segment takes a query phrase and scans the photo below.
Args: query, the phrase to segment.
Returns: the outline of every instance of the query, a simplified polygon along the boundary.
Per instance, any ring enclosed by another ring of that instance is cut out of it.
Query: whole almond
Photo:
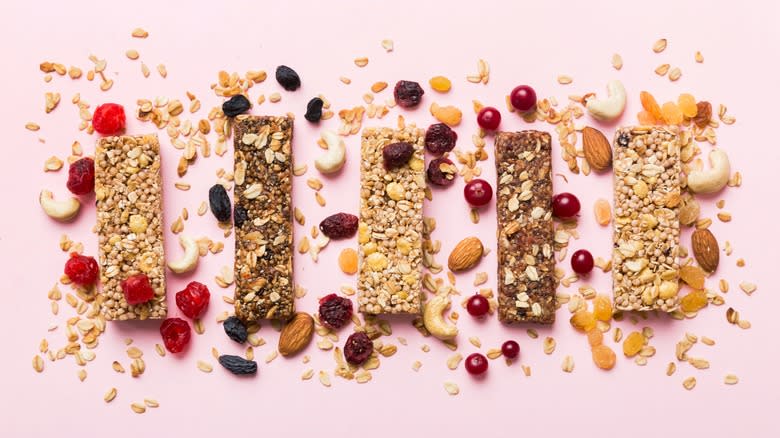
[[[283,356],[290,356],[295,354],[304,349],[311,341],[313,334],[313,319],[309,314],[300,312],[295,314],[291,320],[284,326],[280,334],[278,349],[279,353]]]
[[[585,127],[582,131],[584,156],[591,168],[598,172],[602,172],[610,168],[612,163],[612,150],[609,142],[602,132],[592,127]]]
[[[692,243],[692,251],[696,260],[701,268],[708,272],[713,272],[717,269],[719,262],[719,246],[717,241],[713,234],[707,229],[698,229],[693,232],[691,239]]]
[[[482,257],[484,248],[480,240],[476,237],[469,237],[460,241],[451,252],[448,261],[448,266],[451,271],[455,272],[468,270],[476,265]]]

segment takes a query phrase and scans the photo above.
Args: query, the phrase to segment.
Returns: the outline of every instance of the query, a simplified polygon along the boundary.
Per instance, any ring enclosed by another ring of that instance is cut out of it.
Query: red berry
[[[593,257],[589,251],[581,249],[573,253],[571,259],[571,264],[572,268],[576,273],[581,274],[588,274],[593,269],[594,265],[594,261]]]
[[[129,305],[135,305],[147,302],[153,298],[154,292],[149,281],[149,278],[144,274],[138,274],[128,277],[120,283],[122,289],[126,300]]]
[[[513,107],[519,111],[526,112],[535,107],[537,98],[535,91],[530,86],[524,85],[520,85],[513,89],[510,96],[510,100]]]
[[[483,107],[479,112],[477,116],[477,121],[479,126],[485,130],[492,131],[497,129],[501,121],[501,114],[496,108],[492,107]]]
[[[483,355],[479,353],[473,353],[466,357],[465,363],[465,367],[468,373],[474,375],[480,375],[486,372],[488,368],[488,362],[487,358]]]
[[[166,349],[172,353],[177,353],[182,351],[190,341],[191,335],[191,330],[189,324],[184,320],[180,318],[169,318],[164,321],[160,327],[160,332]]]
[[[79,195],[84,195],[94,191],[94,162],[92,158],[86,157],[73,162],[69,167],[68,178],[66,185],[69,190],[74,194]]]
[[[501,349],[502,353],[506,358],[511,359],[518,357],[520,350],[519,344],[513,340],[508,340],[502,344]]]
[[[66,262],[64,272],[72,282],[80,286],[90,286],[96,283],[99,273],[99,266],[94,257],[84,256],[74,252]]]
[[[489,310],[489,303],[487,299],[483,296],[479,294],[475,294],[467,300],[467,310],[469,314],[475,317],[481,317],[487,314]]]
[[[350,364],[357,365],[361,365],[368,360],[373,352],[374,346],[371,340],[365,332],[356,332],[349,336],[345,344],[344,351],[345,358]]]
[[[482,179],[474,179],[467,183],[464,189],[464,196],[467,202],[471,205],[477,207],[483,206],[489,203],[492,198],[493,191],[492,188],[488,182]]]
[[[175,297],[177,305],[184,315],[192,319],[198,318],[203,314],[209,303],[210,299],[210,293],[208,288],[203,284],[192,280],[185,289],[176,293]]]
[[[573,194],[564,192],[554,196],[552,200],[552,207],[553,215],[561,219],[565,219],[573,217],[579,213],[580,209],[580,203],[577,197]]]
[[[351,300],[345,297],[340,297],[335,294],[330,294],[320,299],[319,304],[319,318],[323,326],[333,329],[338,329],[344,326],[351,320],[353,309]]]
[[[98,133],[105,135],[114,135],[124,130],[126,121],[124,109],[121,105],[113,103],[106,103],[97,107],[93,115],[92,121],[93,127]]]

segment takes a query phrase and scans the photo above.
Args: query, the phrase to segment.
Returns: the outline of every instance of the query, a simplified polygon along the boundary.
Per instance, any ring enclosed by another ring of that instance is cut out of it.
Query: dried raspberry
[[[129,305],[135,305],[147,302],[153,298],[154,292],[149,281],[149,278],[144,274],[137,274],[128,277],[120,283],[122,289],[126,300]]]
[[[94,190],[94,163],[93,158],[85,157],[74,162],[70,165],[68,175],[67,187],[73,194],[80,195],[84,195],[90,193]]]
[[[96,283],[99,272],[99,266],[94,257],[84,256],[74,252],[66,262],[64,272],[72,282],[80,286],[90,286]]]
[[[348,323],[351,319],[353,308],[351,300],[344,297],[340,297],[335,294],[330,294],[320,299],[319,304],[319,318],[321,323],[326,327],[333,329],[339,329]]]
[[[199,318],[203,314],[209,303],[210,297],[210,293],[208,289],[204,284],[194,281],[188,284],[184,290],[177,292],[175,296],[177,305],[184,315],[193,319]]]
[[[457,139],[457,133],[444,123],[439,123],[429,126],[425,135],[425,146],[428,151],[433,154],[438,155],[448,152],[454,149]]]
[[[413,81],[405,81],[403,80],[396,83],[394,90],[394,97],[397,104],[404,108],[413,108],[419,104],[424,93],[424,91],[418,83]]]
[[[354,215],[346,213],[338,213],[327,217],[320,223],[319,228],[321,232],[331,239],[340,239],[352,237],[358,229],[358,217]]]
[[[93,128],[99,133],[105,135],[114,135],[125,129],[126,120],[124,110],[121,105],[113,103],[106,103],[97,107],[93,115],[92,122]]]
[[[414,152],[414,147],[410,144],[406,142],[400,142],[387,145],[383,148],[383,159],[384,167],[389,170],[401,167],[408,163],[412,157]]]
[[[344,352],[346,360],[353,365],[361,365],[371,356],[374,347],[372,342],[365,332],[356,332],[348,337],[344,347]]]
[[[180,318],[169,318],[164,321],[160,327],[160,332],[166,349],[172,353],[177,353],[182,351],[190,341],[191,335],[190,325],[184,320]]]
[[[444,187],[453,184],[455,175],[453,162],[446,158],[438,158],[430,161],[426,174],[428,179],[431,184]],[[446,170],[442,170],[443,167]]]

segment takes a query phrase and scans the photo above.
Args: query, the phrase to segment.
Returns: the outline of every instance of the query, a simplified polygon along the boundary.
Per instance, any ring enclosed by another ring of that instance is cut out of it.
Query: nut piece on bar
[[[99,237],[99,258],[102,288],[98,293],[96,302],[106,320],[154,319],[164,319],[167,313],[162,220],[162,196],[160,147],[157,136],[153,135],[105,137],[97,142],[95,158],[95,184],[97,219],[96,231]],[[154,297],[149,302],[130,306],[125,299],[120,283],[126,278],[137,274],[146,274],[154,291]]]
[[[235,309],[237,317],[245,321],[264,319],[286,320],[294,314],[293,272],[292,186],[292,150],[293,120],[287,117],[267,116],[260,117],[243,115],[236,118],[234,129],[235,167],[234,171],[235,277]]]
[[[615,307],[620,310],[635,311],[659,310],[669,312],[676,310],[678,306],[678,290],[679,264],[678,260],[680,225],[679,221],[680,189],[679,175],[681,171],[679,134],[676,128],[654,127],[626,127],[618,130],[615,135],[614,156],[614,213],[613,288]]]
[[[556,299],[555,289],[557,281],[554,274],[554,232],[551,207],[552,191],[551,158],[551,138],[549,133],[531,130],[518,132],[501,132],[497,134],[495,144],[497,182],[498,261],[498,319],[504,323],[527,322],[551,324],[555,321]]]
[[[360,194],[358,303],[360,312],[368,314],[420,313],[421,309],[421,282],[423,218],[423,204],[425,187],[423,149],[425,132],[412,125],[396,130],[389,128],[366,128],[362,132]],[[392,163],[389,170],[384,166],[383,151],[386,145],[406,143],[410,146],[394,147],[394,150],[412,150],[411,158],[406,163]]]

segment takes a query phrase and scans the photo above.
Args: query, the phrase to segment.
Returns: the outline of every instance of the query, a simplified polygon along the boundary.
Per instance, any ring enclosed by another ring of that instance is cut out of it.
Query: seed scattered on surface
[[[571,355],[567,355],[564,359],[564,360],[561,367],[564,372],[570,373],[573,371],[574,367],[574,360],[572,356]]]
[[[34,370],[39,373],[43,372],[44,368],[44,362],[42,358],[38,355],[35,355],[32,361],[32,365]]]
[[[458,385],[453,382],[444,382],[444,387],[448,394],[453,396],[459,394],[459,389]]]
[[[367,57],[359,57],[354,60],[355,65],[356,65],[359,67],[364,67],[369,64],[368,63],[369,61]]]
[[[681,77],[682,73],[680,68],[678,67],[673,67],[675,68],[671,69],[668,76],[670,81],[676,81]]]
[[[683,384],[683,387],[687,390],[692,390],[696,385],[696,381],[695,377],[689,377],[684,380],[682,384]]]
[[[664,51],[666,49],[667,45],[667,40],[665,39],[660,39],[655,42],[655,43],[652,48],[655,53],[660,53]]]
[[[728,385],[733,385],[737,384],[739,380],[737,376],[734,374],[727,374],[724,379],[724,383]]]
[[[144,404],[135,402],[131,404],[131,409],[136,413],[141,414],[145,412],[146,411],[146,407]]]
[[[148,32],[141,28],[135,28],[132,32],[132,37],[137,38],[147,38],[149,34],[148,33]]]
[[[384,39],[381,43],[382,47],[387,51],[385,52],[389,52],[393,51],[394,47],[394,45],[393,41],[388,39]]]
[[[129,49],[131,50],[127,50],[125,54],[126,54],[127,58],[131,59],[132,60],[137,60],[139,57],[140,56],[138,51],[133,49]]]
[[[563,85],[570,84],[573,82],[573,78],[569,77],[571,76],[563,75],[559,75],[557,79],[558,83]]]
[[[617,70],[621,69],[623,65],[623,61],[622,56],[616,53],[614,54],[613,54],[611,62],[612,62],[612,66]]]
[[[704,62],[704,58],[701,52],[699,51],[698,50],[695,54],[695,61],[698,63],[702,63]]]
[[[320,369],[319,374],[319,380],[322,385],[326,387],[330,387],[331,386],[331,382],[329,374],[325,371]]]
[[[109,403],[114,400],[117,394],[117,389],[112,387],[104,396],[104,402]]]
[[[205,373],[209,373],[213,371],[213,366],[208,363],[200,360],[197,362],[197,366],[199,370],[205,372]]]

